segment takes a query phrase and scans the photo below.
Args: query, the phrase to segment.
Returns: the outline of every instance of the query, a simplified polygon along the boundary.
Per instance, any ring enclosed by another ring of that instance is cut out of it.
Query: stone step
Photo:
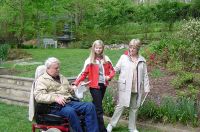
[[[22,86],[11,84],[0,83],[0,89],[4,89],[8,90],[6,89],[18,90],[23,91],[30,92],[32,85],[26,86]]]
[[[19,77],[7,75],[0,75],[0,83],[7,84],[12,84],[20,86],[31,86],[33,82],[34,79],[33,78],[29,78]]]
[[[5,95],[6,96],[14,97],[19,98],[23,98],[28,99],[30,96],[30,92],[26,92],[18,90],[14,90],[10,89],[8,90],[0,89],[0,97]]]
[[[18,86],[10,85],[0,84],[0,97],[4,97],[5,96],[14,98],[18,98],[29,99],[30,95],[31,88],[29,88],[22,86]]]
[[[15,97],[6,95],[0,95],[0,100],[3,102],[15,104],[28,104],[29,103],[29,99],[19,97]]]

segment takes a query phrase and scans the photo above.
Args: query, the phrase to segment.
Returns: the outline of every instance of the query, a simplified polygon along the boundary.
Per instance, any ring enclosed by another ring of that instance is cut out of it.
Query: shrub
[[[178,99],[177,100],[177,106],[178,110],[177,117],[178,121],[183,122],[181,123],[188,124],[190,122],[191,122],[193,126],[197,126],[198,125],[197,110],[197,106],[196,108],[194,99],[182,97]]]
[[[144,102],[143,106],[139,108],[138,117],[142,119],[148,119],[159,120],[161,116],[159,114],[159,106],[154,102],[156,101],[151,100],[147,100],[149,101]]]
[[[175,60],[170,60],[166,63],[168,64],[166,65],[169,71],[173,73],[177,73],[181,72],[184,68],[184,66],[182,62]]]
[[[7,44],[1,44],[0,47],[0,62],[2,60],[6,60],[8,55],[8,53],[10,46]]]
[[[177,77],[172,81],[172,85],[177,89],[177,95],[180,97],[187,97],[187,98],[189,97],[193,99],[197,99],[198,98],[200,83],[200,81],[197,81],[197,79],[200,75],[200,74],[197,73],[193,74],[195,73],[185,72],[182,72],[178,73]]]
[[[114,93],[113,92],[111,89],[112,88],[107,88],[107,90],[104,97],[103,102],[103,109],[105,114],[109,116],[112,116],[113,112],[114,114],[115,106],[115,102],[114,104],[115,100],[113,96]]]
[[[10,60],[21,59],[29,57],[31,57],[31,54],[30,54],[25,51],[21,49],[13,49],[9,50],[9,51],[7,59]]]
[[[183,72],[179,73],[177,77],[172,81],[172,85],[176,88],[178,88],[176,89],[182,88],[187,85],[189,84],[187,83],[191,83],[193,80],[193,74],[188,72]]]
[[[160,41],[154,41],[149,45],[148,46],[150,52],[149,52],[147,56],[151,56],[149,55],[154,54],[157,56],[156,58],[158,62],[161,62],[161,64],[167,65],[172,71],[181,70],[189,71],[196,70],[200,64],[200,37],[200,20],[196,19],[191,19],[193,20],[186,21],[183,23],[181,28],[179,32],[172,34],[169,38],[168,34],[167,36],[163,36]]]
[[[194,68],[198,68],[198,67],[200,64],[200,31],[200,20],[198,19],[192,19],[182,25],[181,29],[178,35],[180,36],[185,43],[181,44],[179,48],[180,54],[180,56],[184,62],[188,63],[189,69],[187,70],[190,70]]]
[[[193,79],[194,85],[200,86],[200,74],[198,73],[194,73],[194,78]]]
[[[162,101],[160,106],[155,103],[154,101],[150,100],[145,102],[144,104],[140,109],[138,114],[139,118],[146,119],[152,119],[155,121],[161,121],[165,123],[169,122],[170,123],[175,123],[179,122],[185,124],[191,124],[194,126],[198,126],[198,119],[197,114],[198,106],[197,108],[194,99],[182,97],[175,99],[177,98],[169,97],[164,97]]]
[[[163,113],[161,114],[162,116],[162,121],[164,122],[168,122],[175,123],[177,120],[178,109],[176,105],[175,106],[176,102],[174,99],[175,98],[169,97],[165,97],[161,102],[160,109],[160,113]]]
[[[25,49],[34,49],[38,47],[34,45],[22,45],[24,44],[20,45],[20,47],[18,48]]]

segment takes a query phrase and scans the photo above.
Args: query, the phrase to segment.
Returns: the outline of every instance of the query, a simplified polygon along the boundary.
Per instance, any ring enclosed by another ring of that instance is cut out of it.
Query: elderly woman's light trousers
[[[137,100],[137,94],[135,93],[131,93],[131,98],[129,110],[129,116],[128,127],[130,132],[134,131],[135,129],[136,131],[136,124],[137,114],[138,106],[137,108],[137,103],[136,98]],[[116,126],[124,110],[125,106],[120,106],[122,105],[118,104],[115,109],[115,111],[110,121],[110,124],[114,127]]]

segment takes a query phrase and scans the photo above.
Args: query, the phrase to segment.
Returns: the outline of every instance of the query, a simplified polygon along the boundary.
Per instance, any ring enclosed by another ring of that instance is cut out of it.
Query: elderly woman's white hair
[[[48,68],[54,63],[60,64],[60,61],[58,59],[54,57],[52,57],[48,58],[45,62],[45,64],[46,68]]]

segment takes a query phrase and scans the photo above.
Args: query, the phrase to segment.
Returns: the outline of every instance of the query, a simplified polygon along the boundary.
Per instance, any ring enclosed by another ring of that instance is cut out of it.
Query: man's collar
[[[51,79],[53,79],[52,75],[51,77],[46,71],[44,74],[44,78]]]

